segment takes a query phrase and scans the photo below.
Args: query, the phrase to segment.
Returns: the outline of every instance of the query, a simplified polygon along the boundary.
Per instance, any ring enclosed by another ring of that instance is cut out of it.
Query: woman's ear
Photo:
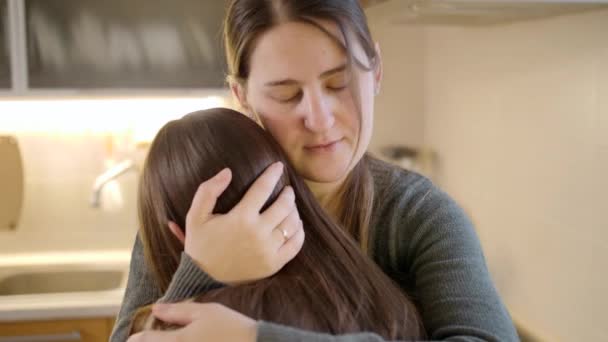
[[[251,117],[252,115],[249,104],[248,104],[246,91],[244,86],[240,83],[236,81],[231,81],[230,84],[230,88],[233,95],[236,100],[237,100],[240,107],[247,115]]]
[[[376,55],[376,59],[374,65],[374,67],[375,95],[378,95],[380,92],[382,79],[383,77],[383,67],[381,53],[380,46],[378,42],[376,42],[375,45]]]

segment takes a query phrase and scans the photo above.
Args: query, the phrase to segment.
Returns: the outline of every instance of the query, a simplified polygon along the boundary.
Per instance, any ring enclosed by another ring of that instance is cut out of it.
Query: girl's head
[[[372,40],[365,17],[358,0],[233,0],[226,15],[224,34],[231,87],[245,112],[258,118],[263,126],[270,132],[282,147],[298,172],[309,181],[321,183],[338,183],[343,181],[360,160],[368,146],[372,129],[374,94],[378,89],[381,78],[381,65],[379,53]]]
[[[171,121],[160,130],[151,146],[141,180],[139,191],[139,216],[142,228],[141,233],[155,250],[146,251],[148,255],[159,255],[164,261],[159,264],[154,262],[156,275],[164,292],[168,285],[168,281],[179,261],[179,243],[165,227],[170,220],[185,228],[186,215],[198,186],[225,168],[233,170],[231,183],[217,201],[214,213],[226,213],[237,204],[254,181],[272,163],[280,161],[290,168],[280,147],[254,122],[244,117],[241,113],[226,108],[217,108],[209,110],[191,113],[178,120]],[[278,183],[266,206],[274,201],[282,188],[290,183],[286,170]]]
[[[226,213],[236,205],[256,178],[272,163],[282,161],[285,166],[285,172],[266,206],[274,201],[281,189],[286,185],[292,186],[296,197],[296,203],[306,234],[306,240],[299,254],[274,276],[244,285],[224,287],[204,294],[195,300],[205,302],[218,302],[255,319],[276,322],[311,330],[335,333],[374,331],[388,339],[416,339],[424,336],[424,330],[415,307],[371,260],[363,254],[350,236],[325,213],[284,155],[283,151],[270,134],[240,113],[227,109],[217,108],[189,114],[164,126],[153,141],[144,167],[139,190],[139,203],[140,233],[147,262],[161,291],[165,292],[177,268],[183,247],[165,226],[170,219],[184,228],[186,215],[198,186],[224,168],[230,167],[233,175],[230,185],[217,201],[214,213]],[[150,316],[148,307],[135,316],[134,330],[141,328]]]

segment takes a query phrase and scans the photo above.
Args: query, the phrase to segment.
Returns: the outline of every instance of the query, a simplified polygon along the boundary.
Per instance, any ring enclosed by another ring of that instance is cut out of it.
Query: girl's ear
[[[168,223],[168,228],[171,232],[182,244],[182,245],[185,244],[185,235],[181,228],[175,223],[170,221]]]

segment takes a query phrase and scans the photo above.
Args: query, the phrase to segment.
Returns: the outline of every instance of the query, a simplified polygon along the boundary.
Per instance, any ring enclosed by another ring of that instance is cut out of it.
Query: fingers
[[[303,246],[305,238],[305,232],[303,228],[301,228],[296,231],[296,233],[279,248],[278,253],[278,260],[281,265],[285,265],[295,257],[299,253]]]
[[[170,304],[166,303],[158,303],[153,305],[152,312],[155,317],[165,322],[184,326],[201,317],[207,309],[208,304],[204,304],[192,302],[182,302],[180,303],[174,303]]]
[[[168,222],[168,227],[171,232],[182,244],[182,246],[185,242],[185,237],[184,233],[180,227],[175,223],[171,221]]]
[[[261,219],[273,229],[283,222],[294,210],[297,212],[295,201],[295,196],[293,188],[289,186],[286,186],[281,193],[274,203],[261,214]]]
[[[237,207],[259,213],[262,208],[272,193],[278,181],[283,173],[284,167],[281,162],[277,162],[268,167],[256,180],[251,186],[243,198],[237,206]]]
[[[210,179],[202,183],[197,190],[194,197],[186,218],[187,226],[189,226],[188,222],[194,219],[206,222],[212,215],[213,210],[216,204],[218,197],[223,193],[230,183],[232,176],[231,170],[226,168]]]

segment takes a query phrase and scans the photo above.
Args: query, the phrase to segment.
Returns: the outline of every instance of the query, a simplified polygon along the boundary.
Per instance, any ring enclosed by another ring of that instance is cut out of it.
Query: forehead
[[[287,22],[278,25],[261,35],[253,48],[250,63],[250,79],[263,81],[291,78],[303,81],[312,78],[317,78],[319,74],[329,69],[337,67],[346,62],[346,53],[342,45],[326,33],[311,24],[299,22]],[[326,30],[341,41],[342,33],[336,24],[329,22],[317,22]]]

